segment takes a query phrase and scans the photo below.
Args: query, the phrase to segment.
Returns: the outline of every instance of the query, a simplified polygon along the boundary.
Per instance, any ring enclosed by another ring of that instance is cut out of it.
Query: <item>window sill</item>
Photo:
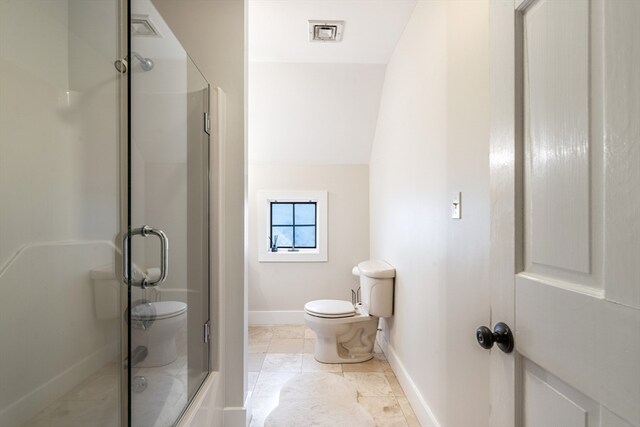
[[[266,251],[259,254],[258,262],[328,262],[327,254],[317,250],[308,250],[300,249],[296,251],[290,251],[286,249],[282,249],[276,252]]]

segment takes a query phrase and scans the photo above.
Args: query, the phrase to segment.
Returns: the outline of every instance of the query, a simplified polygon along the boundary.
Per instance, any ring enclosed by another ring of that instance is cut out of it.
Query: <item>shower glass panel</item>
[[[208,346],[205,335],[209,318],[209,218],[208,181],[209,137],[206,125],[209,106],[209,86],[150,0],[131,0],[130,50],[128,70],[130,86],[130,217],[129,264],[130,292],[128,364],[131,386],[129,404],[131,426],[170,426],[175,424],[208,373]]]
[[[121,273],[115,274],[119,251],[120,210],[119,175],[119,95],[121,76],[112,65],[118,54],[119,2],[115,0],[0,0],[0,426],[115,426],[121,422],[121,335],[122,317],[120,301]]]

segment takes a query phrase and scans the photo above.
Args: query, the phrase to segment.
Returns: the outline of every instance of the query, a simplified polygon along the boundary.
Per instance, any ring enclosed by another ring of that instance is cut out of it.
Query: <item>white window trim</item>
[[[327,222],[328,212],[327,205],[328,195],[327,191],[272,191],[262,190],[257,193],[258,225],[258,262],[328,262],[327,239]],[[296,252],[291,252],[286,249],[282,249],[277,252],[269,251],[270,204],[275,201],[282,202],[316,202],[316,226],[316,248],[310,249],[299,248]]]

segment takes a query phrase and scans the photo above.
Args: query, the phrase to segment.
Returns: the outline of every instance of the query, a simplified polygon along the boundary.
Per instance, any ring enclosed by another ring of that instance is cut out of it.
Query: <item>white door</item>
[[[492,324],[502,320],[515,330],[515,352],[508,354],[492,348],[492,426],[640,426],[640,0],[561,0],[511,1],[495,0],[491,4],[492,34],[492,125],[491,158],[492,190]]]

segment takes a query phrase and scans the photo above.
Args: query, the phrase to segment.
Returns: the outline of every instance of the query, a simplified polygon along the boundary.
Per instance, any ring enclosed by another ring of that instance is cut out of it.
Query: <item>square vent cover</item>
[[[331,21],[309,20],[309,41],[314,42],[340,42],[342,38],[344,26],[344,21]]]
[[[132,14],[130,19],[131,29],[131,36],[140,36],[161,37],[161,36],[155,25],[151,20],[148,15],[136,15]]]

